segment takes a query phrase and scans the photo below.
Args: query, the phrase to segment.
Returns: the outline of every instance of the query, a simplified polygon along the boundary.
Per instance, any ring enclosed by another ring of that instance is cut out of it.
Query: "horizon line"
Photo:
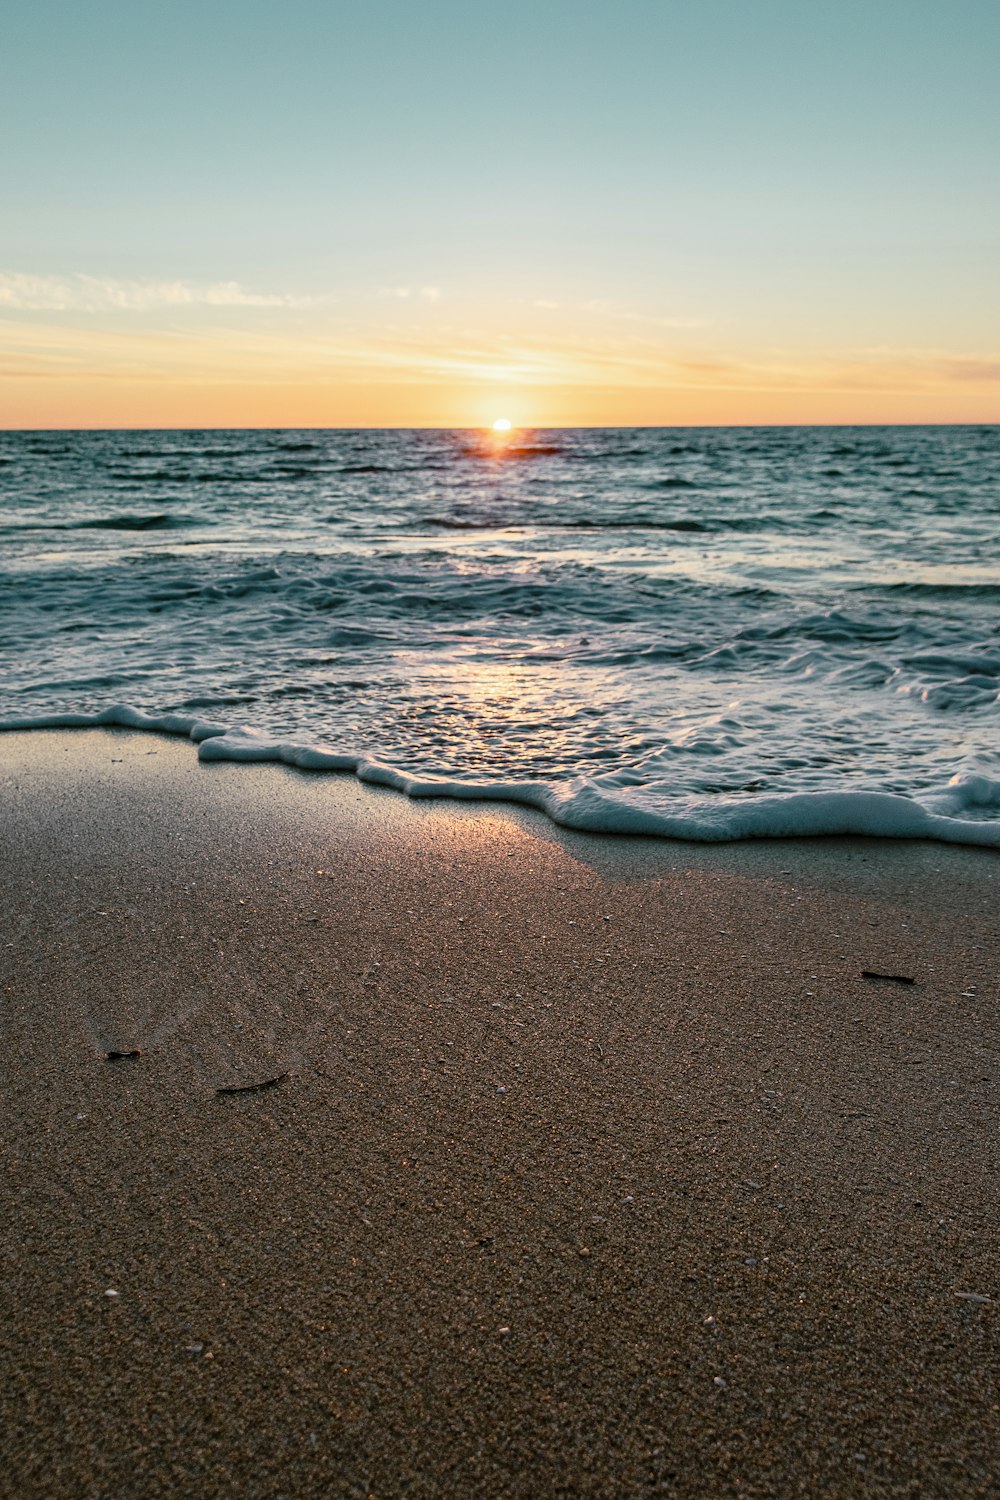
[[[389,425],[375,424],[274,424],[252,423],[237,425],[142,424],[115,426],[26,426],[8,427],[0,423],[0,435],[146,432],[490,432],[490,423],[450,425],[430,424]],[[778,429],[897,428],[954,427],[989,428],[1000,426],[1000,418],[994,420],[867,421],[757,422],[695,423],[690,422],[658,423],[558,424],[513,424],[511,432],[578,431],[704,431]]]

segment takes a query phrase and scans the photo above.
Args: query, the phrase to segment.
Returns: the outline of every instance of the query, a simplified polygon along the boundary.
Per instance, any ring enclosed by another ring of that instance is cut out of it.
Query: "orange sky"
[[[513,312],[504,327],[451,322],[434,306],[413,319],[334,324],[327,313],[290,308],[185,309],[183,315],[142,308],[108,311],[18,310],[0,317],[0,425],[6,427],[453,427],[486,425],[502,415],[523,426],[914,422],[991,422],[1000,419],[1000,359],[936,349],[727,349],[724,332],[708,326],[672,327],[603,309],[598,314]]]
[[[467,389],[388,385],[375,388],[344,384],[283,386],[279,392],[269,385],[166,385],[155,382],[61,381],[48,383],[43,392],[25,382],[0,381],[4,428],[397,427],[487,426],[499,415],[510,416],[515,425],[537,427],[872,423],[997,422],[998,402],[994,392],[947,389],[891,392],[707,390],[694,388],[636,393],[632,388],[552,389],[524,394],[507,389],[470,393]]]
[[[522,425],[1000,421],[1000,198],[996,190],[1000,8],[991,0],[951,7],[870,0],[685,3],[509,0],[501,12],[459,0],[343,7],[288,0],[281,12],[235,0],[142,7],[129,0],[16,5],[0,47],[0,205],[0,426],[478,426],[501,414]]]

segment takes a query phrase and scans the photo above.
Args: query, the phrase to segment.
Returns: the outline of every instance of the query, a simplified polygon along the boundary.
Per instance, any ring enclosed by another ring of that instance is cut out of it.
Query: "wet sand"
[[[89,732],[0,735],[0,1191],[3,1203],[0,1494],[21,1497],[167,1496],[994,1496],[999,1492],[997,1081],[1000,858],[986,851],[853,839],[704,847],[561,834],[537,814],[447,803],[410,804],[396,794],[267,766],[198,765],[193,746],[146,734]],[[914,978],[913,985],[861,977],[865,969]],[[259,1092],[217,1092],[286,1075]]]

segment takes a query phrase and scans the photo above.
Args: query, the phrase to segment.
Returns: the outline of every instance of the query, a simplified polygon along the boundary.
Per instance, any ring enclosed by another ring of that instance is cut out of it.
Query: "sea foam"
[[[593,430],[514,434],[505,444],[471,432],[0,433],[0,720],[10,725],[122,723],[189,736],[206,758],[271,759],[306,768],[344,771],[416,795],[520,801],[571,827],[708,839],[851,831],[993,843],[1000,816],[1000,512],[996,493],[1000,428]]]
[[[362,783],[392,789],[409,797],[509,803],[537,809],[561,827],[594,834],[641,835],[702,842],[844,835],[901,839],[930,839],[948,843],[1000,848],[1000,821],[972,820],[962,815],[976,808],[1000,808],[1000,780],[982,774],[955,776],[933,799],[946,812],[936,811],[908,797],[875,791],[830,791],[744,798],[740,801],[669,796],[669,792],[607,788],[580,777],[561,787],[541,781],[460,781],[441,776],[416,776],[373,759],[309,744],[276,739],[250,727],[235,727],[175,714],[150,715],[121,703],[95,714],[65,713],[0,721],[0,730],[120,728],[183,736],[197,744],[199,761],[268,762],[314,773],[351,773]]]

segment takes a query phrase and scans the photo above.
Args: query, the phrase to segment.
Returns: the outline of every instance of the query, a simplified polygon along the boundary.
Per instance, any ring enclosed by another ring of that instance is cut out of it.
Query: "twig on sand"
[[[128,1050],[109,1050],[106,1054],[107,1061],[115,1061],[133,1058],[137,1058],[141,1056],[141,1049],[136,1048]]]
[[[229,1095],[262,1091],[275,1086],[289,1076],[290,1069],[285,1071],[269,1079],[249,1084],[219,1087],[215,1090],[217,1095]]]
[[[911,976],[884,973],[879,971],[863,970],[860,976],[868,979],[879,980],[908,985],[915,984],[915,978]]]

